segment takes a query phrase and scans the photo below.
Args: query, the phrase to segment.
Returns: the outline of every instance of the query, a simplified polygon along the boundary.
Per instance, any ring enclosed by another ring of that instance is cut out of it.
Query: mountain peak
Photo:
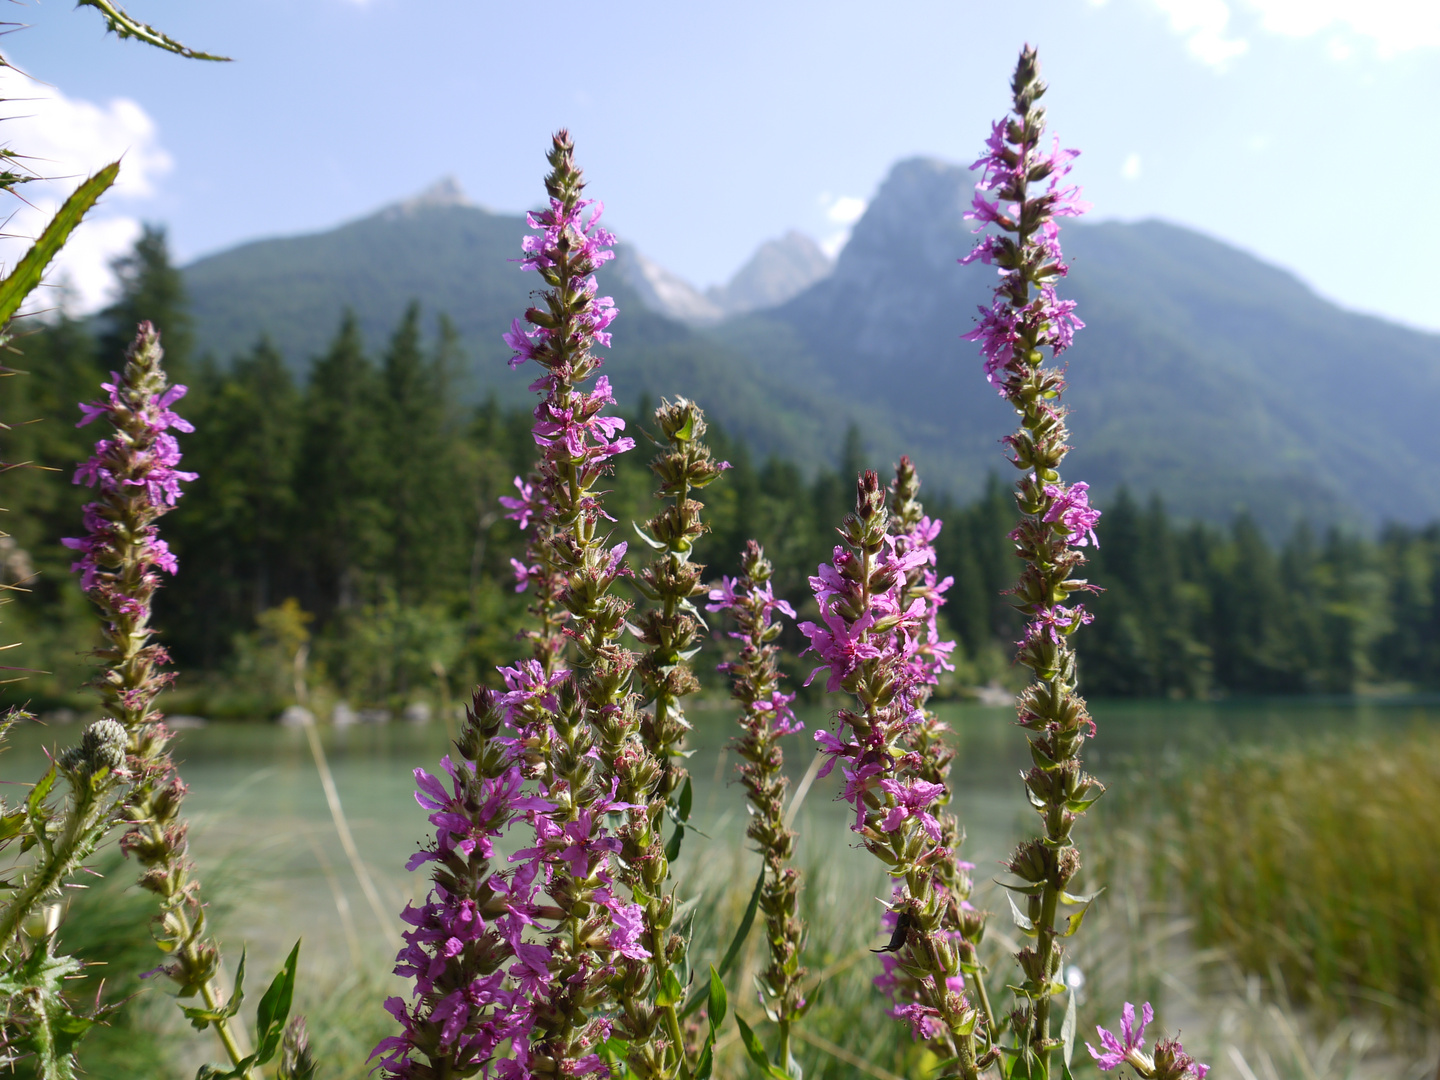
[[[710,287],[706,295],[729,315],[774,307],[792,298],[829,274],[833,268],[833,262],[810,237],[792,229],[782,237],[765,242],[744,266],[740,268],[726,285]]]
[[[456,207],[476,207],[465,193],[458,179],[453,174],[442,177],[417,194],[381,210],[379,216],[387,220],[392,220],[412,217],[421,212],[432,209]]]

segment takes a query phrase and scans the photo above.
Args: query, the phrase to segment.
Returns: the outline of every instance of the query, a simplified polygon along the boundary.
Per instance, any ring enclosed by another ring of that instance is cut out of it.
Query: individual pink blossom
[[[508,511],[504,516],[508,519],[517,521],[521,530],[526,529],[531,518],[540,516],[546,504],[543,494],[536,486],[525,482],[519,477],[514,477],[514,484],[519,493],[519,498],[501,495],[498,500]]]
[[[1099,1052],[1087,1042],[1087,1049],[1102,1071],[1110,1071],[1126,1063],[1135,1064],[1138,1053],[1144,1045],[1144,1030],[1154,1017],[1153,1007],[1147,1002],[1142,1007],[1141,1019],[1137,1027],[1135,1020],[1135,1007],[1127,1001],[1122,1010],[1121,1039],[1109,1031],[1096,1025],[1102,1048]],[[1141,1062],[1147,1067],[1152,1063],[1142,1057]]]
[[[898,829],[906,819],[914,818],[932,841],[938,843],[942,837],[939,823],[930,810],[936,799],[945,793],[944,785],[918,780],[902,781],[886,778],[879,781],[879,787],[893,797],[896,801],[878,827],[883,831],[892,832]]]
[[[836,613],[822,610],[823,625],[808,621],[798,624],[798,628],[811,642],[802,653],[815,651],[825,663],[812,670],[804,685],[808,686],[819,672],[829,669],[826,692],[835,692],[842,689],[842,684],[863,660],[881,656],[880,647],[866,638],[866,632],[874,622],[874,616],[868,611],[852,623]]]
[[[1088,483],[1081,481],[1068,486],[1046,485],[1044,489],[1046,496],[1054,500],[1042,519],[1050,523],[1060,522],[1067,531],[1067,543],[1082,547],[1093,543],[1097,548],[1099,544],[1094,530],[1102,513],[1088,504]]]

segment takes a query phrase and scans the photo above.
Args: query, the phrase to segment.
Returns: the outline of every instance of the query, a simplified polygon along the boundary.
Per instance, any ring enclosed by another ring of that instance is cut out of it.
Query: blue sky
[[[126,149],[127,184],[86,227],[66,270],[90,302],[103,293],[105,254],[123,246],[142,219],[166,223],[182,260],[258,237],[323,229],[404,197],[451,173],[478,203],[508,212],[538,203],[549,131],[567,124],[611,226],[656,261],[701,286],[726,279],[762,241],[796,227],[835,245],[896,160],[919,153],[969,163],[1005,102],[1005,81],[1021,42],[1037,44],[1049,82],[1052,129],[1084,153],[1075,170],[1098,219],[1160,217],[1204,230],[1289,268],[1341,304],[1440,330],[1433,281],[1440,222],[1432,195],[1440,165],[1434,109],[1440,101],[1440,5],[1430,0],[1035,0],[1022,3],[732,0],[722,6],[645,2],[527,4],[452,0],[131,0],[131,11],[194,46],[235,56],[231,65],[193,63],[105,36],[95,13],[52,2],[14,8],[31,28],[3,39],[6,57],[48,86],[3,85],[5,96],[50,98],[11,105],[11,145],[42,150],[49,173],[84,172]]]

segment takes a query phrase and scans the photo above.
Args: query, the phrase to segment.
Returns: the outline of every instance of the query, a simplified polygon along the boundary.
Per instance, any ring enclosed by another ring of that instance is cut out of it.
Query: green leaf
[[[252,1054],[244,1058],[231,1069],[210,1064],[202,1065],[197,1072],[195,1080],[248,1080],[249,1069],[256,1064],[256,1056]]]
[[[121,163],[117,161],[102,169],[73,192],[13,270],[0,284],[0,325],[7,323],[34,289],[39,286],[46,269],[84,217],[104,192],[114,183]],[[81,0],[82,4],[96,0]]]
[[[26,820],[25,810],[21,809],[0,817],[0,840],[10,839],[24,831]]]
[[[122,39],[133,38],[160,49],[192,59],[225,62],[231,58],[194,51],[159,31],[135,19],[108,0],[77,0],[77,6],[90,6],[101,12],[109,29]]]
[[[1077,1021],[1076,993],[1072,990],[1068,995],[1067,1007],[1061,1029],[1060,1036],[1062,1040],[1063,1060],[1067,1077],[1069,1064],[1072,1058]]]
[[[685,825],[676,821],[671,837],[666,843],[665,852],[667,860],[672,862],[676,860],[680,852],[685,830]]]
[[[639,523],[632,522],[632,525],[639,538],[653,550],[665,550],[667,545],[664,543],[653,538],[641,527]]]
[[[243,987],[246,968],[246,950],[242,947],[242,954],[236,972],[234,987],[229,999],[223,1007],[214,1010],[204,1007],[178,1006],[197,1031],[204,1031],[211,1023],[233,1017],[238,1013],[244,999]]]
[[[1074,1080],[1073,1076],[1070,1070],[1068,1062],[1062,1063],[1062,1076],[1061,1080]]]
[[[1012,918],[1017,928],[1021,930],[1026,936],[1036,936],[1038,932],[1033,922],[1025,914],[1020,911],[1013,898],[1007,892],[1006,896],[1012,911]]]
[[[762,863],[749,903],[739,926],[718,968],[718,972],[722,977],[727,974],[738,956],[740,950],[754,923],[765,879],[765,867]],[[708,987],[698,987],[685,1005],[681,1013],[681,1018],[687,1017],[697,1009],[708,993]]]
[[[754,923],[765,880],[765,867],[762,863],[752,894],[741,922],[719,966],[718,971],[722,977],[727,974],[737,958],[740,950]]]
[[[1008,891],[1029,896],[1036,896],[1041,894],[1045,887],[1044,883],[1026,884],[1012,884],[994,879],[997,884]]]
[[[1028,1046],[1011,1060],[1006,1075],[1009,1080],[1033,1080],[1041,1074],[1037,1070],[1038,1063]]]
[[[1061,903],[1070,906],[1089,905],[1105,891],[1105,887],[1101,887],[1090,893],[1078,896],[1062,891],[1059,898]]]
[[[734,1017],[741,1033],[742,1042],[752,1060],[770,1080],[789,1080],[785,1073],[772,1064],[762,1043],[738,1013]]]
[[[728,1010],[728,997],[722,980],[715,967],[711,964],[709,986],[709,1002],[708,1006],[709,1022],[712,1032],[719,1029],[723,1022]]]
[[[690,817],[693,800],[693,793],[691,779],[687,774],[679,796],[678,803],[678,814],[681,821],[688,822]]]
[[[709,1080],[713,1070],[713,1034],[707,1039],[694,1072],[695,1080]]]
[[[257,1008],[256,1030],[259,1047],[255,1055],[257,1064],[265,1064],[271,1060],[281,1043],[292,1002],[300,943],[298,939],[281,969],[263,996]]]
[[[683,990],[677,978],[673,969],[667,968],[657,991],[656,1004],[661,1007],[672,1006],[680,1002],[683,997]]]
[[[56,767],[52,764],[45,774],[32,788],[26,799],[26,808],[33,817],[39,814],[45,800],[56,783],[57,775]]]

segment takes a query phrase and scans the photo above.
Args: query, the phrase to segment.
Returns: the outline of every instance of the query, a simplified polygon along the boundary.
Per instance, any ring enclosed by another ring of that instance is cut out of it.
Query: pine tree
[[[405,447],[387,448],[380,385],[375,369],[365,355],[356,316],[348,310],[327,353],[315,362],[303,399],[299,458],[295,479],[298,520],[295,532],[305,554],[316,608],[320,614],[358,604],[378,573],[388,570],[392,549],[386,485],[390,473],[386,453],[409,456]]]
[[[192,321],[182,274],[171,263],[166,230],[163,226],[146,224],[132,251],[113,260],[111,266],[117,277],[119,294],[115,302],[101,312],[100,356],[105,363],[113,367],[121,363],[126,349],[134,338],[137,324],[147,319],[160,331],[165,354],[165,366],[173,383],[188,383],[193,340]]]

